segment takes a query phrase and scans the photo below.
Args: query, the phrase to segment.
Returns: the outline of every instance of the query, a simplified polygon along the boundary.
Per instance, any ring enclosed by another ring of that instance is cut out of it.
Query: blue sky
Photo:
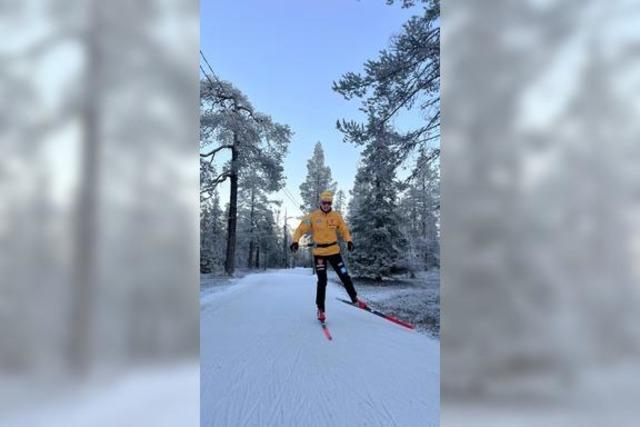
[[[387,47],[390,37],[401,30],[402,25],[415,11],[403,9],[398,5],[388,6],[384,0],[206,0],[201,3],[201,48],[218,76],[231,82],[248,96],[256,109],[272,116],[275,121],[289,125],[295,133],[285,163],[288,190],[300,201],[299,186],[306,176],[306,164],[317,141],[322,142],[327,164],[339,186],[347,195],[353,184],[359,157],[359,149],[342,141],[342,134],[335,129],[335,121],[340,118],[362,119],[358,100],[347,101],[331,90],[332,82],[348,71],[359,72],[365,60],[376,58],[380,49]],[[282,199],[291,216],[301,214],[281,191],[276,197]],[[221,187],[222,200],[227,200],[228,182]]]

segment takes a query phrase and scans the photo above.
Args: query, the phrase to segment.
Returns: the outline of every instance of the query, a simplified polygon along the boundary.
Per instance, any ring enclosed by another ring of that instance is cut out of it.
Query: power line
[[[295,204],[297,209],[301,208],[300,207],[300,206],[297,201],[297,200],[289,190],[285,187],[283,187],[283,190],[284,192],[291,201]]]
[[[297,198],[290,190],[286,189],[289,194],[293,197],[296,202],[298,207],[304,206],[303,205],[303,204],[298,202],[298,199]]]
[[[289,190],[285,188],[287,192],[292,197],[294,202],[295,202],[296,206],[300,212],[304,215],[305,214],[304,209],[304,205],[298,201],[297,197]]]
[[[293,203],[295,208],[301,213],[304,215],[304,213],[301,209],[300,206],[295,198],[289,191],[286,187],[283,187],[282,190],[283,190],[283,194]]]
[[[211,75],[217,84],[221,86],[222,85],[220,81],[213,70],[209,62],[204,54],[202,50],[200,50],[200,54],[205,63],[210,71]],[[211,86],[213,90],[214,83],[210,76],[209,75],[205,70],[201,64],[200,65],[200,69],[211,85]]]
[[[209,76],[200,64],[200,69],[203,73],[204,75],[208,80],[211,86],[213,87],[214,83],[213,82]]]
[[[215,74],[211,66],[205,56],[202,50],[200,50],[200,54],[203,59],[211,72],[214,76],[215,78]]]
[[[281,189],[283,194],[294,204],[297,209],[298,207],[296,201],[288,191],[286,187],[282,187]]]

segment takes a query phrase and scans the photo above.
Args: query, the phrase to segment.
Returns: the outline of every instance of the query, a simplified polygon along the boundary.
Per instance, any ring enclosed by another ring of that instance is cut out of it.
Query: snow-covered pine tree
[[[402,220],[402,230],[407,240],[409,267],[413,270],[421,270],[439,267],[440,252],[439,245],[439,220],[440,208],[439,185],[439,170],[437,165],[426,150],[422,149],[417,160],[415,168],[407,189],[400,203]]]
[[[400,218],[397,205],[398,195],[402,188],[401,183],[395,178],[398,160],[390,148],[390,138],[395,138],[394,134],[385,131],[378,134],[362,153],[362,160],[356,176],[349,209],[349,221],[356,250],[349,256],[350,268],[354,276],[374,279],[380,282],[383,277],[406,270],[405,252],[406,242],[400,230]]]
[[[335,195],[333,205],[333,210],[338,211],[343,217],[347,216],[345,215],[346,201],[346,197],[343,190],[338,190]],[[347,243],[340,237],[338,241],[342,254],[347,250]],[[348,255],[345,261],[348,266]]]
[[[330,167],[325,166],[325,158],[321,143],[317,142],[312,156],[307,163],[307,175],[305,180],[299,187],[303,205],[303,211],[310,212],[318,207],[319,197],[320,193],[326,190],[336,191],[337,183],[332,179]]]
[[[292,133],[289,127],[275,122],[267,115],[256,111],[246,96],[229,82],[223,81],[212,73],[206,75],[201,82],[201,118],[200,122],[201,138],[201,157],[212,163],[218,153],[227,152],[231,158],[224,164],[222,172],[212,180],[210,186],[215,186],[229,179],[230,183],[229,204],[229,214],[227,220],[227,240],[225,260],[225,272],[231,276],[235,270],[239,177],[245,171],[251,169],[259,171],[268,177],[269,185],[278,190],[283,184],[283,169],[282,165]],[[207,191],[209,187],[201,186],[201,192]]]
[[[393,119],[404,114],[409,110],[417,111],[423,118],[418,126],[401,134],[399,138],[395,138],[392,148],[397,156],[404,160],[419,147],[426,147],[434,158],[439,156],[440,149],[430,145],[431,141],[439,141],[440,111],[440,0],[387,0],[387,4],[400,3],[403,8],[415,8],[417,14],[408,19],[399,33],[391,39],[388,47],[380,51],[379,58],[366,61],[363,73],[349,72],[343,75],[339,81],[333,83],[333,90],[339,93],[347,100],[358,98],[361,102],[361,109],[366,115],[366,120],[362,122],[342,119],[337,122],[337,127],[344,135],[345,140],[359,145],[365,145]]]
[[[282,203],[278,201],[269,200],[268,193],[275,191],[280,184],[274,185],[270,180],[270,176],[259,169],[245,169],[239,177],[240,189],[238,201],[238,208],[239,226],[237,238],[237,262],[249,268],[259,268],[261,257],[264,261],[264,251],[272,248],[271,243],[266,243],[266,236],[272,239],[274,243],[279,242],[280,238],[279,234],[274,234],[273,226],[273,206]]]
[[[280,251],[281,241],[281,237],[274,217],[274,213],[269,204],[266,209],[260,209],[256,218],[257,227],[256,240],[256,257],[254,267],[265,269],[275,267],[282,267],[282,260]]]
[[[201,273],[208,273],[221,269],[224,259],[223,253],[224,241],[224,222],[223,213],[220,207],[219,196],[216,188],[212,186],[210,190],[200,195],[200,268]],[[211,163],[201,160],[201,167],[200,169],[202,185],[209,185],[211,180],[216,177],[216,172],[215,168]]]
[[[345,214],[344,209],[346,206],[346,197],[344,193],[344,191],[340,190],[338,191],[337,191],[335,196],[333,205],[333,209],[337,211],[343,215]]]

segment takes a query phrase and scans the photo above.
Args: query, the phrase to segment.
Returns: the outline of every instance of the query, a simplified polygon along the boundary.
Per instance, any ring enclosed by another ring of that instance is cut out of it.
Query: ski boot
[[[320,322],[325,322],[326,318],[324,311],[323,311],[319,309],[317,311],[317,317]]]
[[[354,306],[358,307],[362,309],[365,309],[367,306],[367,304],[362,300],[358,298],[357,297],[355,302],[352,302]]]

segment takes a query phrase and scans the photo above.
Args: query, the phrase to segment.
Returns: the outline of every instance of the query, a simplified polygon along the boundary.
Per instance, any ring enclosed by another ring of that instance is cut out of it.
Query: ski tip
[[[370,312],[391,322],[404,327],[411,330],[415,330],[416,329],[415,325],[409,323],[387,314],[379,312],[379,311],[372,309],[368,306],[364,307],[360,307],[356,304],[348,300],[342,298],[336,297],[336,299],[345,303],[353,306]]]

